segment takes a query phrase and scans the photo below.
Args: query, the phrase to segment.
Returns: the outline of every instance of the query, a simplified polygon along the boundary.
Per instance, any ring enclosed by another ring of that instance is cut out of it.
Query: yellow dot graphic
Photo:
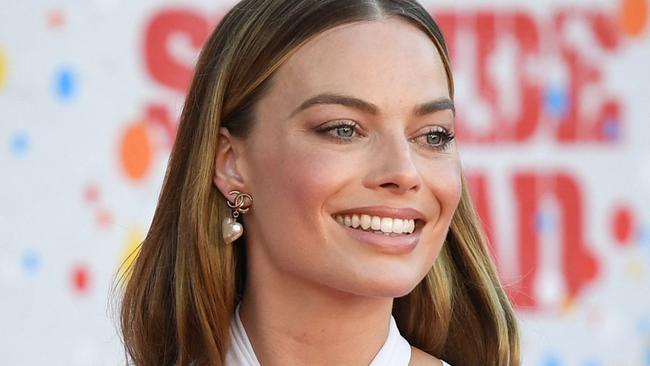
[[[633,258],[626,263],[625,268],[625,273],[626,277],[637,282],[642,283],[645,281],[647,275],[646,273],[646,269],[643,263],[638,260]]]
[[[4,87],[6,75],[6,63],[7,63],[5,54],[3,49],[1,47],[0,50],[0,90]]]
[[[118,274],[118,278],[121,278],[125,276],[124,281],[128,281],[130,274],[129,268],[130,269],[139,252],[139,247],[140,243],[144,240],[144,233],[137,227],[133,227],[128,230],[127,235],[126,243],[123,249],[118,265],[119,269]]]
[[[560,310],[563,314],[567,315],[573,313],[575,310],[575,299],[569,296],[566,296],[560,304]]]

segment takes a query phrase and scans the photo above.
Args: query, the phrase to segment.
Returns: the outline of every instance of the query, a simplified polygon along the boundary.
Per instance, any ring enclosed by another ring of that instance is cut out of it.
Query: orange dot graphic
[[[145,123],[138,122],[127,127],[121,138],[120,151],[120,158],[122,167],[127,177],[133,180],[139,180],[145,177],[150,168],[152,157],[152,146],[148,132]]]
[[[619,25],[624,33],[629,36],[639,36],[644,30],[648,20],[648,0],[621,0],[618,21]]]

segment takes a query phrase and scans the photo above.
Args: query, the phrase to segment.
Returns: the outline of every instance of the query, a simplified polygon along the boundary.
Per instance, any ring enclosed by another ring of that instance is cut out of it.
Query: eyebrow
[[[291,113],[290,118],[296,114],[315,105],[341,105],[359,110],[370,114],[379,115],[379,108],[374,104],[355,97],[330,93],[323,93],[312,97],[306,100]],[[413,114],[417,116],[422,116],[444,110],[451,110],[455,115],[455,107],[453,101],[448,98],[441,98],[418,105],[413,109]]]

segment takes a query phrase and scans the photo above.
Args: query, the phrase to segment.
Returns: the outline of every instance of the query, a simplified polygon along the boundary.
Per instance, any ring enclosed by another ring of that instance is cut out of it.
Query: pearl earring
[[[243,233],[243,226],[237,220],[240,214],[242,214],[248,211],[252,202],[252,198],[249,194],[240,192],[235,190],[229,192],[229,195],[235,195],[234,203],[227,201],[228,206],[232,209],[231,213],[232,217],[225,217],[222,223],[222,233],[224,240],[227,244],[230,244],[239,238]],[[248,199],[250,203],[245,207],[246,204],[245,199]]]

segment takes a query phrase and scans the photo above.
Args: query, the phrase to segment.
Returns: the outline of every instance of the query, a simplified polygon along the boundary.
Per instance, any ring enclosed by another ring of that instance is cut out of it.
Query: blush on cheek
[[[462,189],[462,182],[460,164],[457,160],[450,160],[448,161],[439,162],[432,166],[427,167],[427,171],[436,172],[432,174],[428,174],[425,179],[427,184],[443,209],[447,206],[453,206],[454,209],[460,198]]]
[[[278,266],[295,275],[306,276],[315,268],[326,268],[333,251],[328,250],[323,213],[323,208],[328,199],[341,187],[345,176],[339,173],[341,158],[312,147],[299,148],[288,143],[274,151],[270,149],[263,159],[258,160],[257,168],[264,170],[257,190],[260,196],[260,224],[268,243],[268,252]]]
[[[316,149],[306,147],[305,149],[298,149],[287,151],[286,161],[292,162],[278,170],[279,178],[283,186],[283,190],[288,189],[288,194],[292,201],[299,205],[301,209],[310,210],[312,214],[316,213],[314,209],[319,210],[329,195],[335,192],[346,175],[346,169],[341,163],[342,160],[340,156],[334,156],[330,154],[324,154]]]
[[[313,141],[306,141],[305,136],[287,132],[281,128],[273,129],[266,129],[267,125],[263,125],[264,131],[258,131],[263,138],[256,138],[250,150],[249,160],[251,164],[251,185],[257,196],[256,202],[264,221],[273,222],[274,226],[292,231],[296,230],[301,231],[300,227],[312,227],[317,224],[323,203],[332,188],[333,180],[339,179],[336,166],[341,162],[340,153],[326,152],[313,145]]]

